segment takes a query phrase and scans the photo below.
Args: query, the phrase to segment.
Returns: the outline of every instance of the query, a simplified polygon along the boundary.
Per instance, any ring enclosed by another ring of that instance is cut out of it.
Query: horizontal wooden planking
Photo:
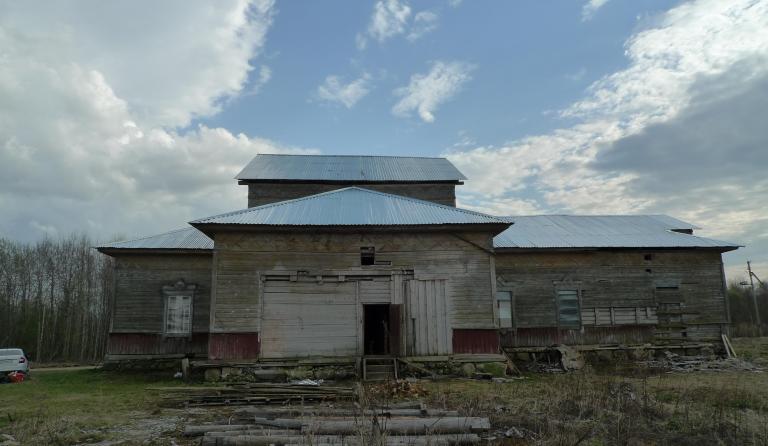
[[[373,184],[367,183],[325,184],[277,183],[265,183],[253,183],[248,185],[248,206],[252,207],[317,194],[355,185],[372,190],[420,199],[450,206],[455,206],[455,184],[445,183],[397,184]]]
[[[259,308],[259,286],[256,279],[257,272],[283,270],[287,272],[334,270],[357,271],[363,276],[370,270],[360,266],[360,246],[375,246],[377,259],[391,262],[391,266],[375,266],[376,272],[388,267],[392,271],[413,270],[415,274],[425,276],[434,275],[449,278],[450,297],[454,305],[451,318],[455,327],[490,328],[494,326],[491,276],[489,254],[475,245],[490,247],[489,234],[464,233],[458,235],[471,243],[449,234],[294,234],[290,233],[272,234],[248,234],[229,233],[217,235],[217,308]],[[225,313],[217,311],[215,317],[215,327],[220,330],[259,330],[258,320],[231,312]],[[392,294],[384,288],[390,286],[364,280],[359,282],[362,289],[361,302],[388,302]],[[274,285],[276,291],[291,288],[290,282]],[[305,276],[309,287],[316,287],[317,281]],[[355,279],[351,273],[345,280]]]
[[[556,305],[554,299],[554,282],[571,281],[582,290],[581,303],[583,319],[590,324],[594,318],[584,314],[586,310],[598,308],[627,307],[656,307],[660,299],[655,284],[676,282],[680,284],[678,292],[685,304],[685,322],[690,323],[720,323],[726,320],[725,300],[722,291],[721,259],[719,253],[694,251],[658,252],[649,253],[634,251],[585,251],[581,252],[552,252],[498,253],[495,259],[497,276],[515,295],[515,318],[519,327],[556,326]],[[630,324],[632,317],[619,314],[618,319],[614,316],[614,323]],[[640,323],[653,323],[653,317],[649,317]],[[651,260],[645,260],[645,254],[651,254]]]
[[[206,356],[208,347],[208,333],[195,333],[190,338],[168,337],[164,337],[160,334],[138,333],[110,333],[108,340],[107,350],[107,354],[112,355],[159,355],[180,354],[192,356]]]
[[[354,355],[358,353],[358,319],[356,290],[357,284],[353,282],[337,282],[317,283],[266,281],[264,285],[263,302],[263,313],[261,317],[262,355],[268,358],[313,356]]]
[[[145,255],[116,256],[115,271],[115,299],[112,326],[114,330],[133,330],[163,332],[164,302],[161,289],[165,285],[171,285],[181,279],[187,283],[197,285],[193,305],[193,331],[199,332],[208,331],[209,325],[211,281],[212,275],[211,257],[207,255]]]
[[[653,326],[618,326],[614,327],[585,327],[581,330],[569,330],[552,327],[522,328],[515,330],[501,330],[501,347],[548,347],[556,344],[577,345],[614,345],[619,344],[628,345],[649,343],[653,340]]]

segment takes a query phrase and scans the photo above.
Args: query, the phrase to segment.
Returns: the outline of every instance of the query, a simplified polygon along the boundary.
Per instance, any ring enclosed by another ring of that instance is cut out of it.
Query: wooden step
[[[362,365],[363,379],[366,381],[376,381],[397,379],[396,359],[385,356],[384,358],[363,358]]]

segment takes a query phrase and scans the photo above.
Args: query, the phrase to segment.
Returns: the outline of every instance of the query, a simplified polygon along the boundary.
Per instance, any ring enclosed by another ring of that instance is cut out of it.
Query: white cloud
[[[451,7],[455,8],[461,5],[462,1],[463,0],[449,0],[448,3]]]
[[[405,34],[409,41],[414,41],[437,28],[438,15],[431,11],[421,11],[413,15],[411,6],[404,0],[379,0],[375,4],[368,26],[365,33],[356,34],[356,46],[361,50],[366,48],[368,37],[382,43],[396,36]]]
[[[324,82],[317,88],[317,96],[322,100],[338,103],[343,105],[347,108],[352,108],[360,100],[370,92],[370,74],[364,73],[361,77],[345,84],[342,81],[338,76],[333,75],[327,76]]]
[[[434,113],[438,107],[459,92],[464,84],[471,79],[471,73],[475,67],[469,63],[455,61],[451,62],[438,61],[433,63],[429,72],[425,74],[413,74],[408,85],[395,90],[394,94],[402,97],[392,110],[395,115],[407,117],[415,110],[424,122],[431,122],[435,120]]]
[[[764,178],[764,149],[768,143],[768,130],[759,122],[761,98],[768,96],[768,2],[701,0],[682,4],[662,14],[651,28],[638,31],[625,43],[629,66],[594,83],[583,99],[562,110],[562,116],[578,121],[574,126],[510,142],[499,147],[480,147],[464,151],[453,150],[447,154],[471,179],[460,197],[483,196],[482,208],[493,208],[492,200],[503,206],[508,199],[531,200],[548,212],[597,213],[666,212],[694,222],[706,228],[701,234],[748,243],[747,249],[725,256],[739,262],[749,254],[760,264],[768,262],[768,211],[760,204],[768,194],[768,182]]]
[[[134,4],[94,3],[86,21],[63,6],[49,5],[36,9],[23,2],[4,7],[0,22],[0,187],[0,235],[27,240],[47,234],[83,231],[108,239],[113,233],[145,234],[182,226],[190,219],[246,205],[244,193],[235,186],[232,177],[254,154],[266,152],[296,152],[302,149],[283,146],[270,141],[203,126],[183,131],[190,118],[216,113],[220,102],[244,92],[253,59],[264,44],[264,35],[271,22],[271,2],[236,2],[193,5],[188,2],[152,4],[152,14]],[[254,74],[256,84],[266,82],[271,74],[266,66]],[[141,33],[127,31],[141,22]]]
[[[414,16],[413,25],[407,37],[408,41],[414,41],[433,31],[437,28],[438,19],[438,15],[431,11],[421,11]]]
[[[252,82],[247,92],[248,95],[254,95],[258,94],[265,85],[271,80],[272,76],[272,71],[270,67],[263,64],[259,69],[258,74]]]
[[[588,0],[586,4],[582,8],[582,21],[587,21],[592,19],[597,11],[606,4],[607,4],[609,0]]]

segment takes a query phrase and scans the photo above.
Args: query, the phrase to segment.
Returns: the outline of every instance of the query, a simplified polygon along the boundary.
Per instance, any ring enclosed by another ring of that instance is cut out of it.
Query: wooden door
[[[406,351],[408,356],[425,356],[450,354],[452,350],[452,338],[449,320],[450,308],[446,291],[447,279],[435,279],[433,280],[408,280],[406,292],[406,315],[405,319],[406,327]]]
[[[358,354],[358,348],[356,287],[354,282],[280,281],[264,281],[262,324],[261,322],[262,358],[285,358],[315,356],[352,356]]]

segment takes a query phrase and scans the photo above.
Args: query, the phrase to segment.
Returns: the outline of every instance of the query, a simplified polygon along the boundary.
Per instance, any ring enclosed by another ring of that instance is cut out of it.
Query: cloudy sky
[[[730,277],[738,277],[749,257],[763,277],[768,277],[768,0],[630,1],[626,0],[496,1],[444,0],[318,1],[224,0],[219,1],[109,2],[96,1],[0,2],[0,236],[24,241],[83,231],[101,239],[151,234],[183,226],[190,219],[244,207],[247,194],[231,178],[256,153],[301,153],[447,156],[470,178],[458,195],[461,206],[503,215],[550,213],[666,213],[700,225],[702,235],[739,242],[748,247],[725,255]]]

